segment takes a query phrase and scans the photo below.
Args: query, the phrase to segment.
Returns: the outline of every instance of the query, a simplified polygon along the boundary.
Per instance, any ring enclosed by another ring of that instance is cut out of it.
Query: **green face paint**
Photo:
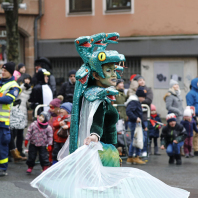
[[[113,63],[108,63],[110,64],[106,64],[102,66],[102,68],[105,78],[103,78],[99,76],[99,80],[100,82],[103,86],[104,87],[106,88],[112,86],[116,86],[117,78],[116,70],[115,68],[115,64]]]

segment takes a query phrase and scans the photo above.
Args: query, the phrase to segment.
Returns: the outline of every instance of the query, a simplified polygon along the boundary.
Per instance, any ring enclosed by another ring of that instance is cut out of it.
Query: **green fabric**
[[[120,94],[116,95],[116,102],[115,100],[114,104],[124,104],[126,102],[127,98],[127,97],[124,93],[124,92],[119,91],[119,93]],[[117,107],[118,113],[119,111],[120,119],[125,119],[123,120],[127,121],[126,108],[125,106],[121,107]]]
[[[90,133],[97,133],[100,137],[102,142],[106,143],[107,144],[117,144],[117,137],[116,124],[118,120],[119,116],[117,111],[111,104],[107,103],[101,103],[98,108],[93,118],[93,122],[91,128]]]
[[[185,136],[178,136],[177,135],[176,140],[178,143],[184,141],[185,140]]]
[[[114,146],[110,144],[105,144],[101,142],[101,143],[103,147],[103,151],[98,150],[100,158],[103,165],[103,166],[114,167],[120,167],[120,159],[118,151],[115,147],[116,146]]]

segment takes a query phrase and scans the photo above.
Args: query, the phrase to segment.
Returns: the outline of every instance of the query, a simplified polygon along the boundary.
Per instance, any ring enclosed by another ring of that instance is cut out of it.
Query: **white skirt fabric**
[[[91,142],[89,146],[84,145],[71,154],[60,161],[45,171],[34,180],[31,182],[31,186],[38,189],[44,197],[51,198],[185,198],[189,197],[190,193],[182,189],[169,186],[156,178],[145,172],[136,168],[116,167],[104,167],[101,162],[98,152],[98,150],[102,150],[102,143],[95,143]]]

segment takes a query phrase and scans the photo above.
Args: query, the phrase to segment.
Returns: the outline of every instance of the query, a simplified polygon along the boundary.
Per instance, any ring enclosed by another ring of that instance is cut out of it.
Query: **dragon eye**
[[[105,61],[106,59],[106,54],[104,52],[100,52],[102,53],[99,53],[98,58],[100,61]]]

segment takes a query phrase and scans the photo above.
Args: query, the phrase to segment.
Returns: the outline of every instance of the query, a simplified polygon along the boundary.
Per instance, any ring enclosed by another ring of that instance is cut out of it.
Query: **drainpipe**
[[[38,35],[37,26],[38,20],[42,17],[43,13],[42,15],[42,0],[39,0],[38,4],[39,2],[39,15],[35,18],[34,23],[34,59],[36,60],[38,57],[38,48],[37,33]]]

